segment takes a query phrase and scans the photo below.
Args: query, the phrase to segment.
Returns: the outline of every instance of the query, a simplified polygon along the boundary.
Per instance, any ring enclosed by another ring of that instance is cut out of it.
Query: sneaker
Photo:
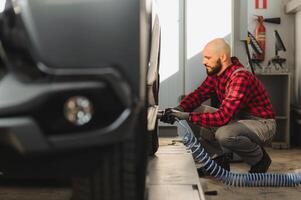
[[[249,172],[250,173],[265,173],[267,172],[269,167],[271,163],[271,159],[264,149],[262,146],[262,148],[263,156],[261,160],[256,164],[252,166],[251,167],[251,168]]]
[[[230,171],[230,162],[232,154],[225,154],[218,156],[214,155],[212,158],[212,160],[213,160],[220,166],[226,170]],[[203,177],[209,175],[204,168],[205,167],[199,167],[201,168],[197,168],[197,170],[199,177]]]

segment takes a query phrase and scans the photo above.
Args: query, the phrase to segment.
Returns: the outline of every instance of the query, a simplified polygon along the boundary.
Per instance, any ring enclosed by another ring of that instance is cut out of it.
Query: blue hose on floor
[[[235,173],[224,169],[220,166],[214,161],[213,161],[197,139],[192,132],[190,128],[181,121],[177,120],[180,126],[184,128],[185,132],[183,138],[183,142],[186,147],[191,150],[194,160],[202,163],[205,170],[209,174],[215,178],[222,181],[224,184],[232,186],[243,187],[291,187],[298,186],[301,182],[301,173]]]

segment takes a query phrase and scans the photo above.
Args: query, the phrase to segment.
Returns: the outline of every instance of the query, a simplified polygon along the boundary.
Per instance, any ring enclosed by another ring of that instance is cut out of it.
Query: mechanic
[[[220,165],[230,171],[230,161],[229,152],[233,152],[240,156],[243,161],[250,165],[249,173],[266,173],[271,163],[271,159],[263,147],[266,144],[270,143],[276,131],[276,126],[275,117],[272,106],[267,93],[260,81],[241,64],[237,58],[230,56],[230,46],[220,37],[209,42],[205,47],[203,51],[203,64],[206,68],[207,76],[203,83],[194,91],[185,97],[176,108],[167,108],[161,121],[168,123],[174,123],[175,117],[181,120],[186,120],[196,136],[212,158]],[[219,109],[208,106],[201,105],[205,100],[209,99],[212,92],[215,92],[220,104]],[[201,176],[203,170],[201,167],[198,171]]]

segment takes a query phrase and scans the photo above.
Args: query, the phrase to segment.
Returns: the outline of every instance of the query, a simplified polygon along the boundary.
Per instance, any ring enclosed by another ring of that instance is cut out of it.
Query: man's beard
[[[219,73],[222,67],[222,64],[220,58],[219,58],[216,63],[216,65],[212,68],[211,69],[213,70],[209,71],[208,72],[208,68],[206,68],[207,74],[208,76],[212,76]],[[207,67],[206,64],[205,66]]]

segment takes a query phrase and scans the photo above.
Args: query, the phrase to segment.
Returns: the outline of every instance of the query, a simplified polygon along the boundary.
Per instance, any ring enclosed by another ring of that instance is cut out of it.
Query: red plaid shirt
[[[227,124],[238,113],[243,113],[247,115],[263,118],[275,118],[274,112],[267,93],[262,84],[253,74],[245,70],[238,71],[232,75],[235,70],[239,68],[244,68],[237,58],[233,57],[232,60],[232,65],[225,70],[221,75],[208,76],[202,84],[193,92],[187,96],[180,102],[180,106],[183,107],[184,111],[191,113],[189,118],[193,123],[201,125],[203,127],[208,127],[221,126]],[[221,104],[218,110],[213,113],[201,113],[190,112],[202,104],[206,100],[210,98],[210,94],[215,91]]]

